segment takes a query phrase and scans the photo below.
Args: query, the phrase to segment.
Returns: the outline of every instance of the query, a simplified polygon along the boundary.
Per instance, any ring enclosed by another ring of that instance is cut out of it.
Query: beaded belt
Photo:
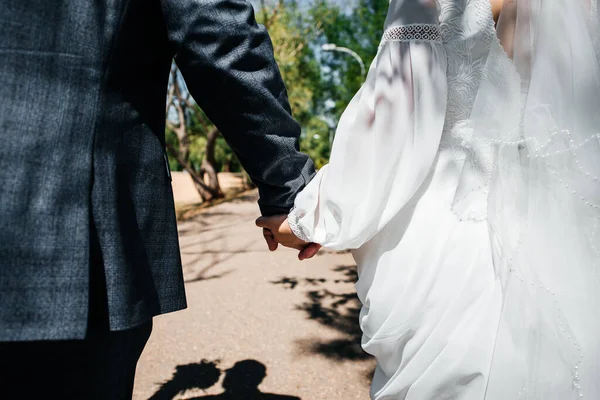
[[[397,26],[389,28],[384,32],[381,44],[382,45],[388,42],[398,42],[419,41],[442,42],[442,36],[438,26],[433,24],[410,24],[408,25]]]

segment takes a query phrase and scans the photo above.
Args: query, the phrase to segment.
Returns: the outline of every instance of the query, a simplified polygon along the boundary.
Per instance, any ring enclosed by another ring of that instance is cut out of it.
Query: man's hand
[[[256,226],[263,228],[263,234],[268,245],[270,251],[274,251],[278,248],[278,244],[299,250],[299,259],[302,260],[310,258],[317,254],[321,247],[319,244],[313,243],[307,243],[296,237],[291,229],[287,220],[287,215],[276,215],[278,216],[265,217],[261,217],[256,220]]]

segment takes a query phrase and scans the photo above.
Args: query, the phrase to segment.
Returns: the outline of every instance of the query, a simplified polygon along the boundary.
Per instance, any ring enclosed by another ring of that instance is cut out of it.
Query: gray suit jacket
[[[286,91],[274,60],[271,42],[265,30],[256,24],[251,5],[243,0],[108,0],[82,1],[34,0],[0,0],[0,130],[3,144],[0,148],[0,341],[80,338],[85,337],[89,302],[91,230],[97,231],[106,280],[110,326],[114,331],[133,327],[157,315],[186,307],[171,186],[166,160],[164,140],[165,98],[171,61],[174,57],[193,96],[223,134],[259,188],[262,214],[287,213],[295,197],[315,172],[310,159],[298,151],[299,127],[290,114]]]

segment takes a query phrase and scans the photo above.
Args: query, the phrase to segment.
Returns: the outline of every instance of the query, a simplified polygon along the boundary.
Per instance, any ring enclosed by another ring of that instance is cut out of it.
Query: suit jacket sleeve
[[[285,86],[274,58],[272,43],[264,27],[256,24],[252,5],[244,0],[161,0],[169,38],[175,49],[175,60],[183,75],[190,92],[203,110],[222,133],[259,190],[260,196],[259,204],[263,215],[286,213],[292,208],[296,194],[310,181],[314,174],[314,166],[309,157],[299,151],[300,127],[292,117]]]

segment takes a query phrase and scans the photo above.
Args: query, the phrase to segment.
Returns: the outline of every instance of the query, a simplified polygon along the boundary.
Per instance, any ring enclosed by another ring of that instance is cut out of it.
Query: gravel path
[[[360,332],[357,325],[359,303],[354,293],[355,267],[350,254],[324,252],[310,261],[298,262],[294,251],[285,249],[269,253],[259,230],[253,224],[258,212],[255,192],[233,201],[211,208],[191,220],[180,224],[180,235],[189,309],[156,318],[153,334],[139,363],[133,400],[209,399],[334,400],[368,399],[368,388],[375,362],[360,349]]]

